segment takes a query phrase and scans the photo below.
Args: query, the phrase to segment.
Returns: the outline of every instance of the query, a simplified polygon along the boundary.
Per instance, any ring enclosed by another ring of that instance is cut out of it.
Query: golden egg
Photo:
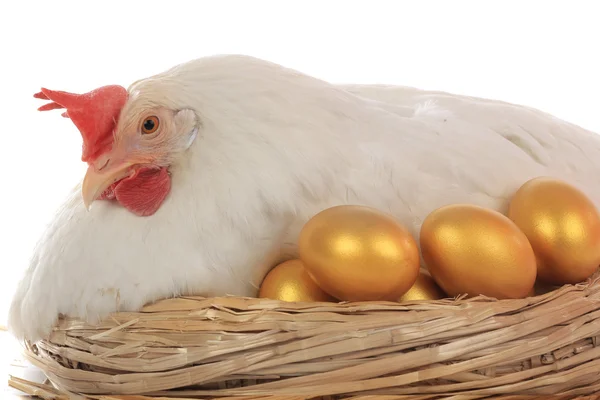
[[[532,248],[523,232],[510,220],[499,212],[472,205],[459,204],[442,207],[432,212],[423,223],[420,234],[420,241],[423,258],[432,277],[445,292],[452,297],[463,294],[474,296],[479,294],[499,299],[527,297],[534,285],[536,278],[536,261]]]
[[[299,242],[299,254],[306,267],[308,272],[321,288],[336,298],[349,301],[361,301],[380,300],[392,292],[401,294],[407,291],[414,283],[418,275],[420,262],[418,247],[414,238],[399,222],[389,215],[368,207],[358,206],[336,206],[320,212],[307,222],[300,233]]]
[[[421,272],[416,281],[410,289],[396,301],[403,302],[407,302],[421,300],[438,300],[448,297],[430,276]]]
[[[600,217],[597,209],[590,199],[581,191],[568,183],[549,178],[541,177],[526,182],[516,193],[511,200],[508,215],[525,234],[528,238],[536,255],[538,264],[538,276],[540,280],[556,285],[577,283],[585,280],[595,272],[600,264]]]
[[[303,263],[299,260],[295,259],[284,262],[276,266],[267,274],[262,283],[260,288],[258,297],[291,302],[335,302],[336,300],[323,291],[310,277],[306,271]]]

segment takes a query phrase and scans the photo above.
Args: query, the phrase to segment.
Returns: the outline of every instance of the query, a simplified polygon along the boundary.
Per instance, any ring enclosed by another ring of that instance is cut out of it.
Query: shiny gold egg
[[[414,284],[419,272],[420,261],[417,243],[410,233],[398,222],[392,216],[371,208],[362,206],[337,206],[322,211],[309,220],[302,229],[299,239],[299,254],[306,267],[308,272],[321,288],[336,298],[349,301],[364,301],[379,300],[391,293],[403,294]]]
[[[511,200],[508,215],[525,234],[528,238],[536,255],[538,264],[538,276],[540,280],[557,285],[578,283],[590,277],[600,266],[600,217],[597,209],[593,203],[582,191],[567,183],[555,179],[540,177],[526,182],[515,194]]]
[[[416,281],[410,289],[396,301],[403,302],[407,302],[421,300],[438,300],[448,297],[430,276],[422,272],[421,271]]]
[[[498,212],[473,205],[459,204],[442,207],[432,212],[423,222],[420,234],[420,241],[423,258],[432,277],[445,292],[452,297],[463,294],[474,296],[483,295],[499,299],[527,297],[533,288],[536,278],[536,262],[533,250],[526,237],[512,221]]]
[[[336,300],[322,290],[310,277],[306,271],[304,265],[300,260],[294,259],[282,263],[273,268],[266,276],[263,281],[260,288],[258,297],[291,302],[335,302]]]

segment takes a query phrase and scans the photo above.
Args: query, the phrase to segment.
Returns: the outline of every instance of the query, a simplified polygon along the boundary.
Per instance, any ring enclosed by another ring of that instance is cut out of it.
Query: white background
[[[8,0],[0,5],[0,108],[2,128],[0,134],[0,324],[4,323],[12,292],[39,235],[64,196],[83,176],[85,166],[80,160],[81,140],[74,126],[57,112],[40,113],[35,110],[41,103],[31,97],[41,86],[80,93],[107,84],[127,85],[133,81],[161,71],[183,61],[216,53],[244,53],[274,61],[333,82],[390,83],[481,96],[533,106],[600,133],[600,60],[600,15],[594,1],[373,1],[172,1],[48,1],[40,2]]]

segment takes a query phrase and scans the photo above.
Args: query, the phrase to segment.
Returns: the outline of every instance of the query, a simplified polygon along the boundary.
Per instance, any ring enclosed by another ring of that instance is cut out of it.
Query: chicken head
[[[42,111],[65,108],[63,116],[71,119],[80,132],[83,140],[82,160],[88,164],[88,169],[82,184],[82,197],[85,205],[88,209],[95,200],[116,200],[130,211],[139,216],[149,216],[156,212],[170,191],[171,183],[168,168],[173,156],[180,151],[188,148],[197,134],[196,119],[193,112],[189,110],[174,111],[139,100],[135,93],[132,97],[123,86],[109,85],[81,94],[43,89],[33,97],[52,101],[38,109]]]

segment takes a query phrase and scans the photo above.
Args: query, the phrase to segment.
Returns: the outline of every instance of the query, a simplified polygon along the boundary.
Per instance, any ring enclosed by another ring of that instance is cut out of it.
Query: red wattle
[[[151,168],[141,168],[135,171],[133,176],[125,178],[115,183],[105,190],[99,198],[99,200],[117,200],[124,207],[138,216],[148,216],[154,214],[161,206],[170,191],[171,185],[171,179],[166,168],[155,169]]]

